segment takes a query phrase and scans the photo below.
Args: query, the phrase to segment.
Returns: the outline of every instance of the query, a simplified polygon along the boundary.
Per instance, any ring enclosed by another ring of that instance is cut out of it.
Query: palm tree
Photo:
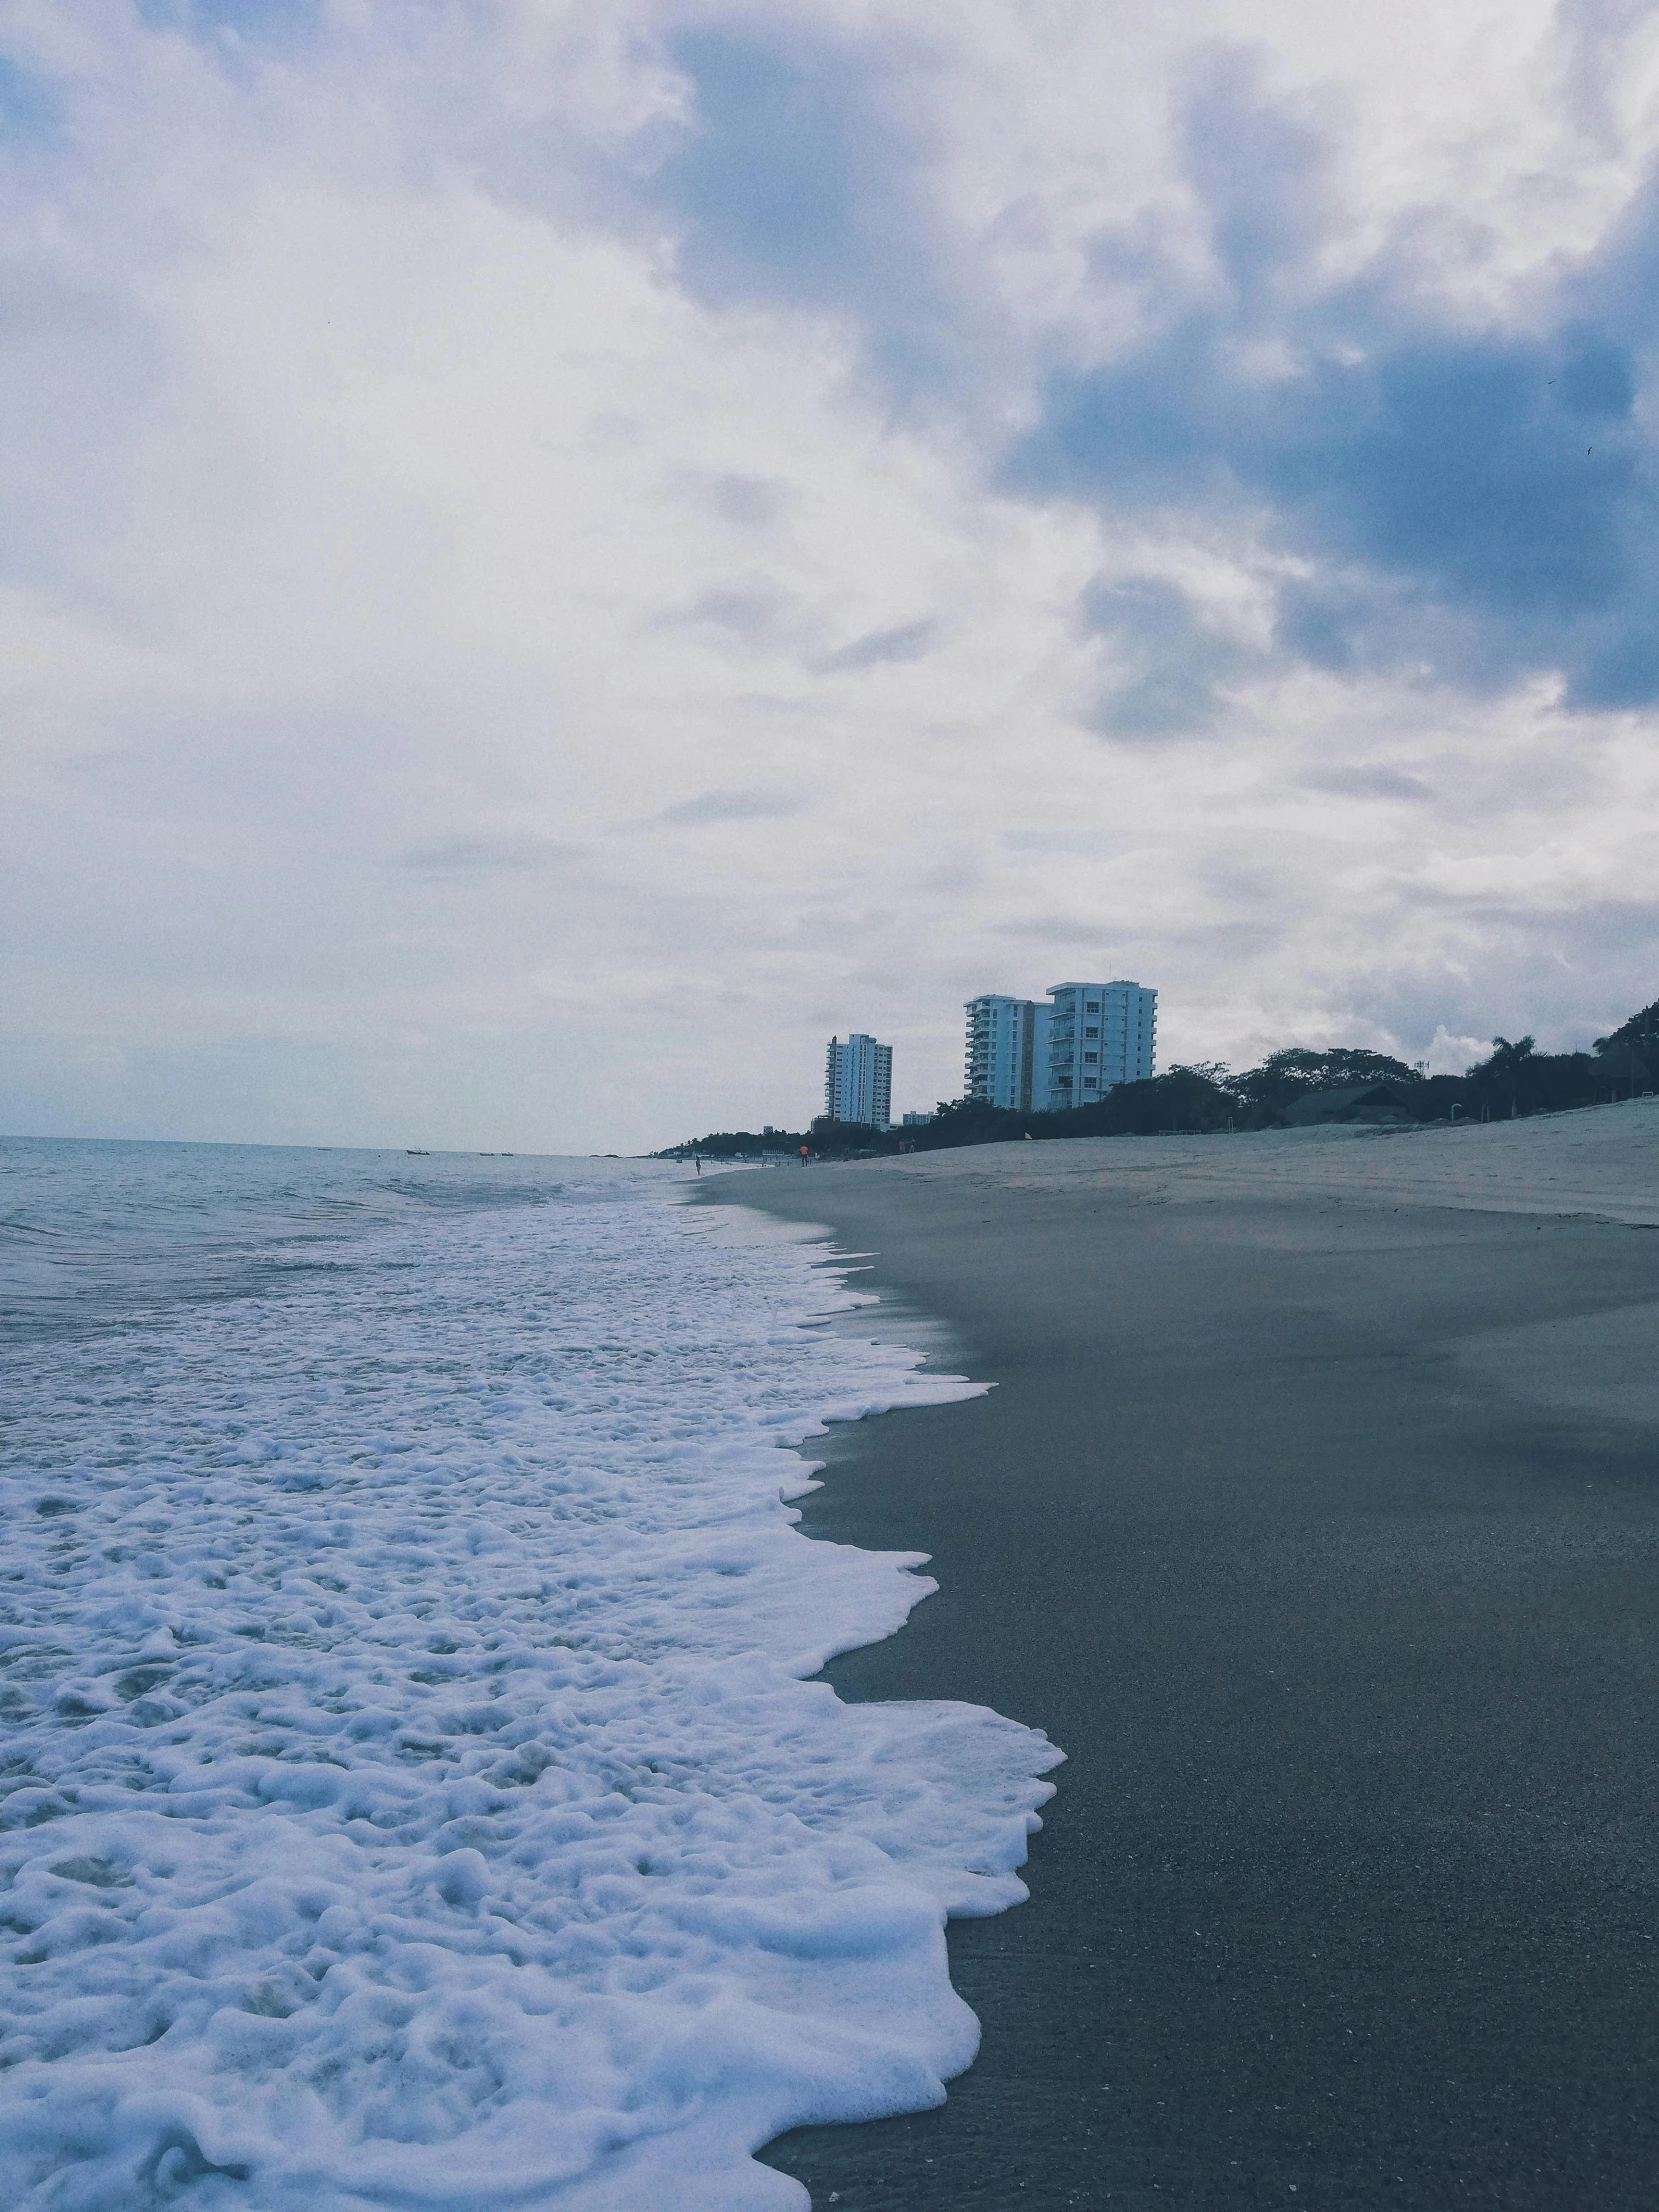
[[[1513,1042],[1499,1036],[1492,1039],[1494,1048],[1491,1058],[1478,1072],[1489,1077],[1497,1084],[1507,1084],[1511,1105],[1511,1118],[1518,1114],[1518,1093],[1526,1063],[1534,1056],[1535,1040],[1530,1034]]]

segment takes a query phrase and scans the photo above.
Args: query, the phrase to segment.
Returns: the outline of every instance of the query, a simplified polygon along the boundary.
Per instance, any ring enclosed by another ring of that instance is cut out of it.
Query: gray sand
[[[1070,1755],[1031,1860],[1029,1905],[951,1930],[954,1979],[985,2025],[982,2055],[939,2112],[852,2129],[798,2131],[767,2155],[808,2182],[820,2207],[1336,2206],[1652,2207],[1659,2199],[1659,1110],[1642,1104],[1543,1122],[1392,1139],[1128,1140],[1000,1147],[859,1166],[720,1178],[702,1194],[831,1225],[839,1245],[873,1254],[872,1286],[950,1323],[966,1370],[999,1385],[987,1399],[864,1422],[831,1442],[826,1485],[806,1510],[812,1534],[931,1553],[942,1586],[901,1635],[829,1670],[848,1697],[966,1697],[1044,1727]]]

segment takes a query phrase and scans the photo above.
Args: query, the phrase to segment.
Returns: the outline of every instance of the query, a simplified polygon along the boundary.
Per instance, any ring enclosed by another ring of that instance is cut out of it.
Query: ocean
[[[813,1464],[790,1450],[840,1419],[977,1392],[864,1327],[846,1268],[734,1208],[684,1205],[686,1172],[670,1164],[233,1146],[0,1142],[0,1921],[8,1963],[0,2006],[0,2163],[14,2204],[76,2212],[139,2207],[773,2212],[807,2197],[749,2153],[789,2126],[925,2107],[974,2055],[978,2024],[948,1983],[944,1917],[1007,1908],[1057,1753],[1040,1734],[966,1704],[847,1705],[813,1675],[830,1655],[891,1635],[932,1587],[918,1558],[806,1540],[793,1525]]]

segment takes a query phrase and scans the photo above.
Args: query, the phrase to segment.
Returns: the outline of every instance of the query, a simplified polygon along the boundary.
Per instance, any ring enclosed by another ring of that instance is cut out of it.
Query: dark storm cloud
[[[764,300],[850,316],[859,323],[873,360],[896,391],[909,391],[949,375],[955,339],[940,277],[948,264],[919,179],[925,152],[906,93],[906,57],[890,45],[855,46],[804,27],[782,23],[769,28],[712,26],[678,31],[667,40],[669,57],[690,82],[693,99],[686,130],[654,175],[653,192],[677,229],[679,279],[693,295],[714,306]]]
[[[1563,285],[1541,329],[1472,331],[1449,327],[1420,304],[1403,246],[1344,287],[1321,289],[1312,263],[1333,218],[1324,146],[1305,118],[1285,119],[1263,100],[1245,64],[1214,63],[1190,100],[1186,169],[1208,217],[1217,277],[1211,295],[1113,363],[1052,374],[1037,423],[1005,460],[1005,487],[1032,496],[1086,499],[1111,509],[1255,517],[1272,549],[1298,557],[1311,572],[1281,593],[1278,642],[1291,655],[1330,669],[1412,667],[1481,688],[1499,688],[1532,670],[1561,669],[1573,704],[1596,709],[1640,705],[1659,697],[1658,537],[1655,450],[1635,408],[1653,334],[1659,255],[1651,203]],[[1285,363],[1262,365],[1266,346],[1280,347]]]
[[[1659,208],[1651,192],[1528,327],[1465,327],[1429,306],[1432,249],[1402,230],[1360,275],[1334,283],[1319,269],[1341,215],[1332,151],[1345,119],[1308,101],[1293,109],[1265,94],[1250,57],[1221,51],[1196,65],[1179,108],[1180,161],[1207,227],[1213,278],[1199,297],[1144,231],[1095,243],[1096,281],[1178,304],[1139,346],[1103,365],[1057,368],[1044,384],[1038,419],[1001,464],[1001,488],[1029,497],[1089,500],[1115,515],[1158,513],[1248,523],[1304,572],[1280,587],[1275,641],[1283,655],[1337,673],[1398,670],[1496,691],[1533,672],[1560,670],[1570,704],[1597,710],[1645,705],[1659,696],[1659,461],[1636,404],[1659,331]],[[933,195],[916,91],[926,58],[790,24],[682,29],[668,45],[692,92],[686,123],[651,188],[678,230],[680,279],[707,303],[783,302],[848,317],[895,396],[965,390],[976,355],[966,248]],[[1089,626],[1112,634],[1128,672],[1090,718],[1116,737],[1149,740],[1202,730],[1247,660],[1165,585],[1142,583],[1082,609]],[[1590,85],[1601,16],[1580,6],[1579,75]],[[861,640],[830,666],[861,667]]]
[[[1199,732],[1213,720],[1219,704],[1216,686],[1245,666],[1248,656],[1232,641],[1205,628],[1184,592],[1160,579],[1132,578],[1112,583],[1098,582],[1085,593],[1081,609],[1086,628],[1110,640],[1121,669],[1118,680],[1100,701],[1091,720],[1104,732],[1127,738],[1154,740]]]

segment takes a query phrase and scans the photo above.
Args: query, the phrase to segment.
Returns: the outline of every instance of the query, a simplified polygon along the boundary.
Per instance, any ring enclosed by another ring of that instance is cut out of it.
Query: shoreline
[[[799,1177],[704,1177],[703,1199],[829,1225],[835,1247],[871,1254],[866,1283],[939,1320],[988,1398],[865,1422],[817,1446],[825,1485],[803,1504],[808,1534],[931,1555],[940,1587],[899,1634],[825,1670],[845,1698],[964,1698],[1044,1729],[1068,1755],[1026,1871],[1032,1901],[995,1920],[951,1924],[952,1977],[983,2023],[982,2055],[935,2113],[783,2137],[763,2155],[840,2206],[1249,2205],[1299,2194],[1325,2205],[1647,2206],[1659,2141],[1648,2063],[1659,1931],[1659,1384],[1658,1113],[1642,1102],[1603,1113],[1393,1141],[1104,1139],[911,1156]]]

